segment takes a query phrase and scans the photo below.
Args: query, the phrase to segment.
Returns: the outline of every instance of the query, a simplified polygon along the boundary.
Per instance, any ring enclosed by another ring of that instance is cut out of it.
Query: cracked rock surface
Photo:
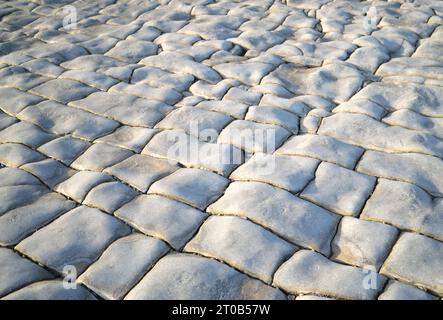
[[[31,0],[0,1],[0,299],[424,299],[443,299],[443,18],[443,2],[438,0],[244,0]],[[73,270],[75,290],[65,290],[65,277]]]

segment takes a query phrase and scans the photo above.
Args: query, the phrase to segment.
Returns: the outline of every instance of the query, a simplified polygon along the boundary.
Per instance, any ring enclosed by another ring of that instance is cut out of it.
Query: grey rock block
[[[136,154],[104,171],[115,176],[121,180],[126,182],[142,192],[146,192],[151,184],[156,181],[172,173],[179,168],[173,161],[160,159],[145,155]]]
[[[197,235],[185,246],[184,250],[188,252],[195,252],[207,256],[222,260],[242,271],[267,283],[272,282],[272,276],[279,265],[291,255],[298,248],[279,238],[265,229],[249,221],[236,217],[227,217],[211,217],[207,219],[200,229]]]
[[[19,242],[34,231],[45,225],[60,215],[74,208],[75,203],[64,198],[56,193],[49,193],[43,195],[34,202],[21,206],[10,211],[0,217],[0,244],[3,246],[9,246],[17,244]]]
[[[400,237],[381,269],[381,273],[398,279],[404,282],[431,290],[441,296],[443,293],[443,244],[439,241],[417,234],[409,233],[403,233]]]
[[[158,258],[167,252],[168,248],[166,244],[160,240],[139,234],[133,234],[126,237],[118,239],[107,248],[98,260],[87,269],[79,278],[78,282],[82,283],[103,297],[112,300],[121,299],[154,264]]]
[[[101,183],[113,181],[112,177],[104,173],[95,172],[89,171],[80,171],[65,181],[57,185],[54,190],[68,197],[73,199],[78,202],[81,203],[90,190]]]
[[[71,101],[81,99],[88,95],[92,93],[96,90],[79,82],[71,80],[61,80],[55,79],[44,83],[32,89],[31,92],[36,94],[65,104]]]
[[[233,172],[229,178],[242,181],[252,181],[265,182],[270,184],[287,190],[294,193],[301,191],[314,177],[319,161],[311,158],[295,156],[271,155],[255,153],[248,161]]]
[[[221,198],[207,209],[208,213],[234,215],[247,218],[271,230],[281,237],[301,246],[311,248],[328,255],[330,251],[330,242],[334,234],[338,221],[337,216],[309,202],[303,200],[294,196],[288,192],[263,183],[255,182],[235,182],[230,185]]]
[[[128,203],[115,212],[115,216],[123,220],[135,228],[146,234],[162,239],[168,243],[176,250],[180,250],[185,244],[192,237],[207,215],[196,209],[180,202],[156,195],[142,195]]]
[[[379,223],[367,221],[350,217],[343,217],[341,221],[336,234],[332,243],[332,259],[343,262],[347,264],[365,268],[372,267],[377,270],[379,269],[396,241],[398,232],[394,227]]]
[[[0,248],[0,297],[7,295],[7,294],[33,282],[49,279],[53,278],[52,274],[36,264],[27,259],[22,257],[10,249],[4,248]]]
[[[356,162],[363,153],[364,150],[356,146],[350,145],[331,137],[316,135],[307,134],[295,136],[287,140],[276,152],[276,154],[283,155],[295,155],[311,157],[330,162],[351,169],[355,166]]]
[[[48,281],[43,281],[34,283],[30,285],[12,293],[3,298],[5,300],[96,300],[93,294],[92,294],[86,289],[80,286],[77,286],[76,289],[65,289],[63,285],[63,281],[57,280],[52,280]]]
[[[439,240],[443,240],[443,201],[440,199],[434,199],[422,189],[415,185],[404,182],[379,179],[379,182],[372,196],[368,201],[362,213],[361,218],[369,220],[392,224],[398,228],[424,234]]]
[[[406,284],[393,280],[391,280],[386,287],[384,291],[378,298],[378,300],[434,300],[438,299],[438,298],[430,294],[411,285]]]
[[[291,293],[298,294],[315,294],[344,299],[355,299],[362,300],[375,299],[379,291],[383,288],[386,278],[376,273],[371,277],[373,287],[367,279],[371,275],[358,268],[334,263],[318,253],[306,250],[300,250],[280,267],[275,274],[273,284]]]
[[[103,143],[97,143],[92,145],[80,156],[70,165],[77,170],[88,170],[101,171],[108,167],[109,167],[128,158],[134,154],[129,150]]]
[[[211,203],[215,201],[223,192],[226,187],[229,183],[229,180],[221,176],[211,172],[203,170],[187,168],[183,168],[170,175],[154,183],[147,193],[164,195],[176,199],[203,210]]]
[[[421,154],[414,153],[394,154],[371,151],[367,151],[363,156],[356,169],[363,173],[384,178],[403,181],[418,185],[432,195],[439,196],[443,196],[443,161],[439,158]],[[428,168],[435,168],[430,172]]]
[[[75,266],[78,275],[83,272],[89,265],[93,263],[110,243],[117,238],[125,235],[130,232],[130,228],[118,220],[95,209],[82,206],[68,212],[47,226],[38,231],[18,244],[15,248],[24,254],[58,272],[62,273],[65,266]]]
[[[189,299],[196,300],[208,299],[221,300],[227,300],[231,299],[242,300],[281,299],[285,299],[285,295],[279,290],[266,285],[259,281],[251,278],[215,260],[187,254],[171,254],[161,259],[147,275],[142,279],[138,285],[129,292],[125,299],[129,300],[142,299],[150,299],[154,300],[169,299],[185,300]]]
[[[315,180],[311,182],[301,194],[302,197],[340,214],[345,215],[351,215],[355,216],[359,214],[370,194],[373,190],[376,180],[374,177],[368,176],[325,162],[321,163],[316,172],[316,176]]]

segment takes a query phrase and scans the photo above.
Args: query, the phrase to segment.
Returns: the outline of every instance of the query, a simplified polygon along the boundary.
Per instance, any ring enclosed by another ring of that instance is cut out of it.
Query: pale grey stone
[[[190,86],[189,91],[194,95],[203,97],[207,99],[215,99],[220,100],[224,95],[231,87],[239,84],[237,80],[225,79],[215,84],[207,83],[207,82],[200,80],[196,82]]]
[[[97,71],[100,69],[105,69],[113,67],[120,67],[124,65],[124,63],[119,61],[115,59],[104,55],[98,54],[93,54],[89,55],[80,56],[72,60],[67,61],[62,63],[60,66],[66,69],[79,70],[93,71]],[[81,30],[84,31],[84,29]]]
[[[194,234],[206,216],[203,212],[180,202],[156,195],[141,195],[115,212],[115,216],[123,220],[137,229],[146,234],[162,239],[170,244],[175,250],[180,250],[185,244]]]
[[[347,143],[355,144],[370,149],[382,151],[401,152],[412,152],[421,153],[438,156],[443,156],[443,142],[432,135],[394,126],[389,126],[365,115],[346,113],[337,113],[323,120],[322,124],[319,130],[319,134],[330,136],[341,140]]]
[[[376,74],[384,77],[401,74],[405,76],[417,76],[426,78],[429,77],[429,78],[443,80],[442,72],[443,70],[443,63],[435,61],[429,59],[413,57],[398,57],[400,58],[395,58],[384,64],[377,70]]]
[[[386,178],[408,182],[419,186],[433,195],[443,196],[443,161],[438,158],[426,155],[412,153],[398,154],[394,154],[372,151],[367,151],[363,156],[357,167],[358,171],[371,175]],[[434,168],[430,172],[428,168]]]
[[[333,113],[353,113],[366,115],[380,121],[386,113],[386,109],[385,109],[373,101],[355,98],[341,104],[334,108]]]
[[[38,151],[67,165],[69,165],[86,149],[91,145],[89,142],[69,136],[68,135],[53,140],[49,142],[44,144],[37,149]]]
[[[235,87],[233,87],[224,95],[223,100],[230,100],[235,101],[246,104],[253,105],[258,104],[260,100],[261,96],[261,94],[249,91],[243,90],[239,88]]]
[[[7,142],[23,144],[32,148],[36,148],[45,143],[56,137],[50,134],[45,132],[38,127],[33,124],[21,121],[14,124],[5,129],[0,132],[0,143],[7,143]]]
[[[129,184],[142,192],[146,192],[152,183],[170,174],[179,168],[176,164],[169,160],[158,159],[147,155],[142,155],[136,154],[113,166],[106,169],[105,172],[113,175]]]
[[[215,201],[223,192],[227,185],[229,184],[229,180],[217,174],[204,170],[189,168],[182,168],[168,176],[154,183],[149,189],[149,193],[164,195],[178,200],[203,210],[211,203]]]
[[[136,299],[153,300],[169,299],[184,300],[190,299],[195,300],[209,299],[220,300],[238,300],[285,299],[284,294],[278,289],[268,286],[257,280],[252,279],[230,267],[215,260],[187,254],[170,254],[160,260],[146,276],[142,279],[138,285],[129,292],[125,299],[130,300]]]
[[[263,183],[255,182],[233,182],[227,189],[221,198],[207,209],[208,213],[234,215],[249,219],[256,223],[264,226],[283,238],[301,246],[311,248],[328,255],[330,251],[330,243],[335,232],[338,221],[338,217],[323,209],[311,203],[298,198],[288,192]]]
[[[80,156],[71,164],[72,167],[79,170],[90,170],[101,171],[108,167],[109,167],[130,157],[134,153],[129,150],[110,145],[103,143],[97,143],[92,145]]]
[[[404,282],[431,290],[441,296],[443,293],[443,244],[439,241],[417,234],[411,233],[403,233],[385,262],[381,270],[381,273],[398,279]]]
[[[185,246],[184,250],[188,252],[195,252],[204,255],[220,259],[248,274],[258,278],[267,283],[271,282],[273,274],[280,264],[298,248],[279,238],[265,229],[249,221],[236,217],[227,217],[211,217],[207,219],[200,229],[197,235]],[[250,243],[254,243],[253,247]]]
[[[40,180],[51,188],[55,187],[58,184],[66,180],[76,173],[76,171],[70,168],[55,160],[49,159],[23,165],[21,168],[39,178]]]
[[[0,248],[0,297],[7,295],[9,293],[33,282],[54,278],[48,271],[27,259],[22,257],[10,249],[4,248]]]
[[[434,199],[423,190],[415,185],[404,182],[380,179],[373,194],[367,203],[362,213],[361,218],[391,224],[399,228],[427,235],[443,241],[443,201],[440,199]]]
[[[43,281],[34,283],[30,285],[12,293],[3,298],[5,300],[96,300],[96,298],[86,289],[78,285],[75,290],[66,290],[64,286],[64,282],[60,280],[51,280],[49,281]]]
[[[87,171],[80,171],[69,178],[63,182],[55,186],[54,190],[68,197],[73,199],[78,202],[81,203],[89,191],[93,188],[99,184],[106,182],[113,181],[112,177],[104,173],[99,172]]]
[[[277,149],[282,143],[285,140],[292,134],[287,130],[279,126],[267,124],[260,124],[255,122],[243,120],[235,120],[223,129],[219,136],[217,141],[218,143],[231,144],[238,148],[250,153],[260,152],[271,153]]]
[[[92,71],[74,70],[68,70],[62,74],[57,78],[61,79],[74,80],[85,84],[92,87],[106,92],[109,88],[118,83],[118,80],[97,72]]]
[[[188,89],[194,81],[194,76],[187,74],[177,74],[165,71],[159,68],[151,67],[142,67],[134,70],[131,79],[131,83],[145,83],[152,86],[157,87],[164,87],[174,89],[180,92]]]
[[[315,294],[344,299],[355,299],[362,300],[375,299],[379,291],[383,288],[386,278],[378,274],[374,274],[375,289],[374,287],[365,288],[365,277],[368,277],[368,272],[364,272],[365,270],[332,262],[325,257],[318,253],[306,250],[300,250],[280,267],[275,274],[273,285],[280,287],[288,292],[296,294]]]
[[[263,77],[273,70],[274,70],[275,66],[269,64],[257,62],[247,62],[245,63],[229,63],[221,64],[214,66],[214,69],[222,75],[223,77],[238,80],[247,85],[253,86],[259,84]]]
[[[103,54],[115,46],[115,45],[118,41],[119,40],[108,36],[100,36],[96,38],[95,38],[82,42],[78,43],[85,48],[92,54]]]
[[[387,54],[385,50],[379,47],[365,47],[363,48],[359,48],[353,52],[347,62],[351,63],[363,70],[372,73],[374,73],[380,65],[386,62],[390,59],[389,55]]]
[[[244,164],[242,165],[231,174],[230,178],[236,180],[265,182],[290,191],[295,193],[301,191],[314,177],[319,161],[314,159],[296,156],[270,155],[260,153],[256,153]]]
[[[233,43],[236,43],[248,49],[252,50],[263,51],[279,43],[283,42],[284,38],[279,32],[256,29],[257,30],[249,30],[244,32],[238,37],[230,39]]]
[[[182,54],[171,53],[167,52],[159,55],[145,58],[140,61],[140,64],[160,68],[171,72],[178,73],[190,74],[199,79],[201,79],[211,83],[215,83],[222,80],[219,74],[211,68],[208,67],[196,62],[186,55]]]
[[[0,169],[0,187],[9,186],[32,185],[40,185],[41,183],[37,178],[23,170],[15,168],[4,167]]]
[[[141,40],[129,39],[127,40],[123,40],[117,43],[115,47],[108,51],[105,55],[130,63],[137,63],[143,58],[147,56],[155,55],[158,50],[158,46],[151,42]]]
[[[0,162],[10,167],[16,168],[21,166],[27,163],[30,163],[42,160],[46,157],[28,147],[21,144],[15,143],[2,143],[0,146]]]
[[[0,130],[2,130],[17,122],[18,120],[14,117],[10,116],[5,113],[1,111],[0,112]]]
[[[94,262],[106,247],[114,240],[129,233],[130,228],[115,218],[112,217],[95,209],[82,206],[72,210],[62,216],[47,226],[39,230],[35,233],[21,242],[16,246],[16,250],[26,255],[44,265],[61,273],[66,265],[71,265],[75,267],[78,274],[82,273],[90,264]]]
[[[0,95],[2,99],[1,109],[12,115],[16,115],[28,106],[37,103],[41,102],[44,98],[24,92],[14,88],[8,88],[0,87]]]
[[[248,110],[246,115],[245,120],[249,120],[261,123],[265,123],[280,126],[290,131],[294,134],[297,134],[299,130],[299,118],[292,113],[281,109],[282,108],[261,106],[259,107],[255,106],[251,106]]]
[[[346,101],[360,89],[364,79],[361,73],[357,70],[349,65],[341,63],[333,63],[316,68],[300,68],[295,65],[289,64],[283,64],[263,79],[262,83],[267,84],[278,84],[282,85],[295,94],[307,94],[318,95],[340,102]]]
[[[171,105],[179,101],[183,97],[180,93],[173,89],[167,88],[157,88],[142,83],[132,84],[128,84],[125,82],[120,82],[114,86],[110,88],[109,92],[114,93],[125,93],[146,99],[151,99],[155,100]]]
[[[53,100],[58,101],[65,104],[71,101],[81,99],[88,95],[92,93],[96,90],[79,82],[71,80],[61,80],[55,79],[44,83],[32,89],[31,88],[31,92]]]
[[[353,99],[366,99],[374,102],[390,111],[405,109],[411,110],[426,116],[435,117],[439,117],[443,116],[443,97],[441,93],[441,88],[436,86],[427,86],[410,83],[405,83],[401,84],[381,82],[376,82],[370,84],[364,88],[353,97]]]
[[[178,130],[164,130],[154,136],[144,149],[142,153],[180,162],[188,167],[192,167],[200,169],[206,169],[220,174],[226,176],[237,166],[243,162],[243,155],[241,150],[231,145],[226,144],[210,143],[204,142],[195,137]]]
[[[406,284],[393,280],[391,280],[386,287],[384,291],[378,298],[378,300],[434,300],[438,299],[438,298],[415,287],[411,285]]]
[[[70,103],[73,106],[97,114],[114,119],[124,124],[132,126],[148,127],[152,127],[163,118],[166,114],[172,110],[172,107],[162,102],[151,99],[147,100],[131,95],[122,93],[98,92],[90,95],[87,98]]]
[[[326,300],[324,301],[331,300],[336,300],[336,299],[320,296],[312,295],[308,295],[309,294],[305,295],[301,295],[297,296],[295,300]]]
[[[435,118],[423,116],[413,111],[407,110],[399,110],[390,114],[382,120],[384,122],[393,126],[399,126],[431,134],[443,140],[443,119],[439,118]]]
[[[347,264],[364,268],[373,267],[377,270],[380,268],[397,238],[398,231],[394,227],[383,224],[359,219],[351,217],[343,217],[340,223],[336,234],[332,243],[332,259],[343,262]]]
[[[135,152],[140,152],[147,143],[158,131],[154,129],[135,127],[127,126],[121,126],[111,134],[107,135],[96,140],[96,142],[100,142],[109,144],[114,145],[120,147],[129,149]]]
[[[3,87],[14,88],[26,91],[43,83],[51,79],[46,77],[37,75],[30,73],[25,69],[20,67],[10,66],[12,67],[7,67],[0,70],[0,86]]]
[[[214,132],[218,133],[230,122],[232,121],[232,118],[226,115],[220,113],[192,107],[181,107],[172,112],[164,119],[156,125],[156,128],[165,129],[180,129],[191,135],[198,136],[204,130],[210,133]],[[204,140],[205,136],[202,136],[202,140]]]
[[[248,109],[248,105],[241,103],[233,101],[225,100],[205,100],[200,102],[195,105],[196,107],[212,111],[214,111],[228,115],[237,119],[243,119]]]
[[[35,124],[49,131],[59,135],[63,135],[70,134],[74,137],[85,139],[90,141],[96,138],[111,132],[115,130],[119,126],[118,122],[98,116],[94,114],[51,101],[46,101],[27,108],[17,115],[18,118]]]
[[[158,258],[167,252],[168,248],[166,244],[160,240],[139,234],[133,234],[126,237],[118,239],[107,248],[98,260],[93,264],[81,275],[77,281],[85,285],[106,299],[114,300],[121,299],[154,264]]]
[[[74,207],[75,203],[64,198],[56,193],[47,193],[49,194],[44,194],[34,202],[26,204],[10,211],[0,217],[0,244],[6,246],[15,245],[31,233],[49,222],[60,215],[68,211]],[[30,190],[21,190],[25,192]]]
[[[374,177],[365,175],[325,162],[321,163],[316,172],[316,178],[306,188],[300,196],[340,214],[345,215],[350,215],[354,216],[358,215],[372,192],[376,181]]]

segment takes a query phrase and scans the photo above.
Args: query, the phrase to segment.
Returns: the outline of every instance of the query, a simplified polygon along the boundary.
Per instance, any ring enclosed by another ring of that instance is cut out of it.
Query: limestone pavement
[[[0,1],[0,299],[443,299],[443,24],[443,2],[436,0],[355,1],[351,0],[99,0]]]

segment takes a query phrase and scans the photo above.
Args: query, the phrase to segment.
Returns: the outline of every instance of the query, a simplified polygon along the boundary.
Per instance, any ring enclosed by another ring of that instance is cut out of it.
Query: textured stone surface
[[[272,280],[272,275],[280,264],[298,248],[279,238],[263,228],[247,220],[236,217],[210,217],[205,222],[200,229],[198,233],[186,246],[184,250],[188,252],[195,252],[204,255],[220,259],[237,268],[243,270],[247,273],[268,283]],[[250,243],[254,243],[253,247]]]
[[[224,214],[235,215],[249,219],[270,229],[282,237],[296,244],[317,250],[328,255],[330,248],[330,242],[337,224],[339,218],[329,212],[313,204],[298,198],[283,190],[278,189],[263,183],[253,182],[234,182],[228,188],[223,196],[208,208],[209,212],[217,214]]]
[[[392,247],[397,238],[397,230],[393,227],[379,223],[371,222],[349,217],[343,217],[341,221],[336,234],[332,243],[333,259],[352,265],[364,268],[373,267],[378,270]]]
[[[158,159],[148,156],[137,154],[105,170],[106,172],[115,176],[121,180],[124,181],[142,192],[146,192],[151,184],[155,181],[175,171],[178,167],[166,160]]]
[[[386,287],[384,291],[378,298],[380,300],[435,300],[438,298],[434,296],[413,286],[396,281],[390,281]]]
[[[399,279],[402,281],[428,289],[441,295],[443,291],[443,246],[441,242],[426,237],[421,235],[409,233],[403,233],[387,259],[381,270],[382,273]]]
[[[176,299],[180,300],[189,299],[197,300],[204,299],[259,299],[285,299],[284,294],[279,290],[266,285],[259,281],[251,278],[215,260],[192,255],[180,254],[175,254],[167,256],[159,261],[154,267],[126,297],[126,299]]]
[[[181,201],[200,209],[204,209],[219,197],[230,181],[219,175],[208,171],[195,169],[181,169],[153,184],[149,191],[151,193],[164,195]]]
[[[317,169],[315,178],[300,195],[304,198],[321,205],[333,211],[343,215],[357,215],[360,211],[372,191],[375,184],[375,178],[370,176],[363,175],[347,169],[325,162],[323,162]]]
[[[97,300],[88,290],[84,288],[79,286],[74,290],[66,290],[63,286],[63,281],[55,280],[47,281],[36,282],[12,293],[3,298],[5,300]]]
[[[107,299],[121,299],[129,290],[156,261],[162,255],[168,250],[166,244],[157,239],[144,236],[140,234],[134,234],[119,239],[109,246],[98,260],[85,271],[78,280],[102,296]]]
[[[177,250],[183,247],[186,242],[191,238],[206,216],[204,213],[187,205],[180,202],[156,195],[143,195],[138,197],[118,210],[115,215],[146,234],[154,236],[163,239]]]
[[[314,176],[315,171],[319,163],[317,160],[302,157],[292,156],[277,156],[257,153],[244,164],[237,169],[231,174],[230,178],[236,180],[253,181],[266,182],[273,185],[293,192],[297,192],[302,190]]]
[[[49,279],[53,277],[50,273],[34,263],[22,257],[18,254],[9,249],[4,248],[0,248],[0,297],[4,296],[9,293],[33,282]]]
[[[368,201],[362,213],[361,218],[391,224],[398,228],[428,235],[439,240],[443,240],[443,203],[442,199],[433,200],[431,196],[422,189],[410,183],[380,179],[378,184],[372,196]]]
[[[311,294],[317,294],[336,297],[344,299],[374,299],[382,288],[386,279],[380,275],[375,275],[375,284],[374,288],[371,287],[365,288],[365,278],[366,274],[363,269],[343,265],[332,262],[320,254],[311,251],[301,250],[282,265],[277,271],[274,277],[274,285],[280,286],[287,291],[292,293]]]
[[[21,242],[16,246],[17,250],[31,257],[35,260],[61,273],[66,265],[73,265],[77,270],[79,274],[98,257],[108,244],[118,237],[129,233],[129,228],[121,222],[95,209],[84,207],[79,207],[67,213],[47,226],[32,235]]]
[[[13,0],[0,3],[0,250],[10,250],[21,259],[1,258],[9,263],[0,282],[9,286],[0,299],[145,299],[186,298],[205,299],[442,299],[440,249],[443,239],[443,7],[440,0],[349,1],[345,0],[294,0],[212,1],[190,0],[23,1]],[[13,273],[27,263],[48,270],[53,278],[23,277]],[[64,266],[77,267],[77,290],[63,289]],[[378,286],[366,291],[362,283]]]

